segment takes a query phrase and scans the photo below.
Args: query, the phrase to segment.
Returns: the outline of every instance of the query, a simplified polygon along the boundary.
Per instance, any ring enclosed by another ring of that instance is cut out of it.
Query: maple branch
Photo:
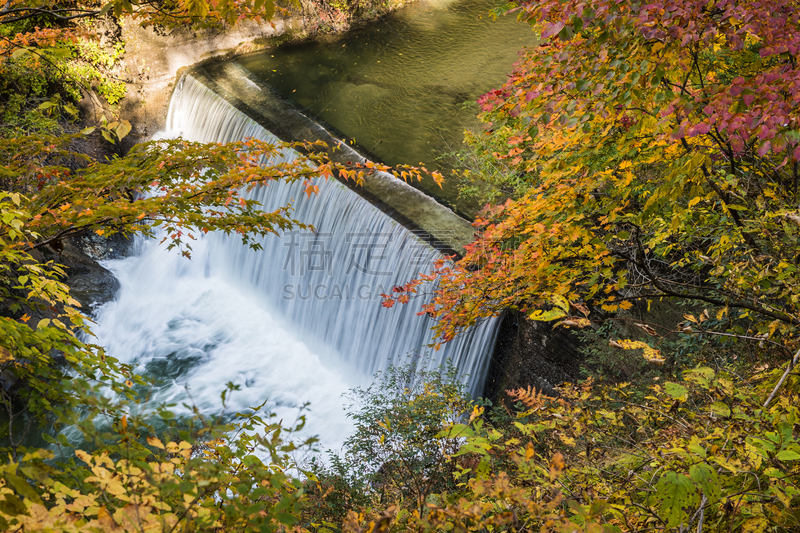
[[[786,351],[790,354],[793,352],[785,346],[774,341],[765,338],[721,332],[709,330],[697,330],[693,329],[690,331],[678,330],[674,330],[662,325],[632,318],[618,317],[614,316],[606,320],[613,321],[631,322],[635,325],[646,325],[652,328],[658,337],[664,338],[674,333],[682,333],[688,335],[692,335],[707,334],[715,336],[721,336],[733,338],[740,340],[747,340],[772,344],[781,349]],[[659,328],[667,331],[662,335],[655,332],[655,328]],[[650,297],[648,296],[641,296],[640,299]],[[645,330],[648,334],[653,335]]]
[[[716,125],[712,128],[714,133],[709,132],[709,136],[716,142],[720,149],[728,158],[731,175],[736,175],[736,165],[734,153],[730,142],[725,141],[722,134]]]
[[[698,75],[698,79],[700,86],[701,90],[704,94],[704,96],[707,100],[707,96],[705,93],[705,86],[703,80],[703,75],[699,63],[697,50],[693,50],[690,54],[692,58],[692,61],[697,71]]]
[[[638,111],[651,117],[656,118],[657,118],[656,112],[652,112],[640,107],[629,107],[626,109],[633,111]],[[652,137],[652,135],[648,135],[647,137]]]
[[[760,254],[764,254],[750,233],[746,231],[743,223],[737,211],[729,208],[726,204],[730,203],[728,196],[718,185],[712,178],[710,172],[704,164],[701,165],[701,169],[708,183],[719,197],[728,211],[729,211],[734,222],[740,229],[743,237],[747,244],[755,251]],[[684,138],[682,142],[686,142]]]
[[[653,284],[654,287],[663,293],[663,296],[702,301],[722,307],[726,306],[747,309],[778,320],[796,325],[800,325],[800,319],[786,313],[782,313],[771,311],[760,306],[744,301],[721,300],[713,297],[699,294],[686,294],[675,291],[663,285],[659,277],[652,272],[646,260],[646,253],[640,238],[640,228],[632,224],[635,230],[635,240],[638,250],[642,258],[642,262],[633,257],[627,257],[623,254],[619,252],[614,252],[618,255],[629,260],[643,268]]]
[[[746,231],[745,227],[737,211],[728,208],[727,204],[730,203],[728,195],[719,187],[713,179],[710,172],[704,163],[700,167],[708,184],[712,188],[723,203],[723,205],[729,212],[734,222],[739,228],[744,239],[750,247],[761,255],[763,252],[758,245],[750,233]],[[684,137],[681,137],[681,144],[688,154],[693,151]]]
[[[682,93],[686,94],[690,96],[689,92],[688,92],[686,87],[687,87],[691,74],[691,69],[686,72],[686,76],[682,84],[679,86]]]
[[[122,226],[122,224],[107,225],[103,220],[97,222],[80,226],[72,226],[61,231],[54,236],[38,243],[29,243],[22,251],[28,252],[35,250],[59,241],[63,239],[80,233],[94,226],[111,227]]]
[[[682,331],[686,334],[707,334],[717,336],[722,336],[734,338],[741,340],[748,340],[762,342],[774,345],[790,353],[792,352],[783,345],[777,342],[768,339],[744,335],[721,332],[717,332],[709,330],[699,330],[697,331],[693,330],[689,332]]]

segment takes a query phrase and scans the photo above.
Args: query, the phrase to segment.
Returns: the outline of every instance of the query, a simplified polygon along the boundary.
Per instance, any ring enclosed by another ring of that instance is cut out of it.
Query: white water
[[[316,234],[301,231],[261,240],[263,251],[249,250],[236,238],[210,234],[195,245],[191,262],[151,241],[139,241],[134,256],[105,264],[118,276],[122,287],[115,300],[98,310],[96,334],[112,355],[166,381],[153,400],[192,403],[204,412],[220,412],[220,393],[230,381],[240,386],[228,408],[239,411],[269,399],[268,406],[287,422],[291,422],[302,404],[311,402],[306,433],[320,435],[322,449],[338,449],[352,427],[344,414],[342,394],[349,388],[366,383],[374,373],[410,355],[420,355],[418,364],[435,369],[449,359],[468,380],[473,395],[481,392],[496,331],[496,322],[485,323],[436,352],[426,346],[433,342],[430,317],[417,315],[419,303],[382,308],[380,295],[430,269],[439,252],[337,181],[319,180],[319,195],[306,199],[302,185],[279,183],[252,192],[268,211],[293,202],[295,206],[294,218],[315,226]],[[252,137],[275,142],[275,137],[191,77],[186,77],[174,94],[169,111],[166,136],[180,136],[194,141],[225,142]]]

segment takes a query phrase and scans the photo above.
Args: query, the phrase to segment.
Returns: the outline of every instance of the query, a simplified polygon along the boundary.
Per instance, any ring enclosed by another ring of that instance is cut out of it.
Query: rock
[[[111,259],[121,259],[128,256],[133,241],[121,234],[116,234],[110,237],[104,237],[92,232],[79,236],[75,244],[89,257],[95,261],[99,261]]]
[[[73,268],[67,280],[72,296],[81,303],[82,311],[89,313],[93,309],[113,300],[116,292],[120,287],[119,282],[110,271],[95,263],[97,268],[81,269]]]
[[[554,328],[548,323],[530,321],[520,312],[509,312],[503,317],[484,392],[484,396],[491,399],[495,402],[508,400],[505,390],[532,387],[552,395],[555,387],[565,382],[576,382],[580,376],[580,366],[582,357],[579,351],[579,341],[571,331],[565,328]]]
[[[43,259],[47,262],[51,260],[63,266],[67,275],[65,282],[70,288],[70,293],[81,305],[81,309],[84,313],[91,314],[92,310],[112,300],[120,286],[118,281],[112,273],[97,262],[97,259],[108,259],[124,257],[129,243],[128,239],[107,239],[94,235],[63,240],[63,248],[59,247],[59,252],[47,246],[42,252]]]

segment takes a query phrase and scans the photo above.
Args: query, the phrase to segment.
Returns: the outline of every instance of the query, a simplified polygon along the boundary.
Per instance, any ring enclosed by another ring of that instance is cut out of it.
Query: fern
[[[529,410],[537,410],[543,406],[548,397],[543,394],[541,390],[537,390],[536,388],[529,385],[527,388],[523,388],[508,390],[506,392],[511,398],[525,406]]]

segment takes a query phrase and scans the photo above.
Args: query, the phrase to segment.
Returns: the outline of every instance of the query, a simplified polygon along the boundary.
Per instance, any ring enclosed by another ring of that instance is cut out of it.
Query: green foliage
[[[100,128],[100,132],[103,138],[108,142],[112,144],[119,142],[130,133],[132,126],[127,120],[108,122],[104,116],[101,120]]]
[[[86,90],[91,90],[93,83],[97,83],[97,91],[109,105],[115,105],[125,96],[127,89],[125,82],[113,77],[115,70],[124,54],[124,43],[118,42],[103,48],[98,43],[85,39],[79,39],[72,45],[73,59],[65,63],[65,77],[78,83]]]
[[[652,384],[655,378],[661,379],[670,372],[661,366],[651,364],[642,357],[632,357],[628,351],[621,350],[609,345],[609,338],[619,338],[621,333],[614,323],[610,321],[595,330],[588,328],[575,332],[581,342],[580,351],[583,356],[581,364],[581,372],[584,377],[591,378],[601,383],[617,384],[622,383],[630,383],[637,389],[644,390]],[[662,343],[658,347],[667,360],[674,360],[674,352]],[[675,366],[686,367],[684,362]]]
[[[471,410],[472,403],[452,366],[444,373],[416,369],[413,364],[391,367],[366,389],[356,388],[351,393],[352,404],[347,415],[355,421],[355,432],[344,443],[345,452],[341,459],[335,458],[334,467],[338,466],[341,478],[355,480],[355,487],[386,505],[391,502],[421,510],[430,494],[450,491],[454,486],[453,473],[455,465],[447,460],[448,456],[456,452],[460,445],[459,438],[442,438],[440,432],[448,425],[458,420]],[[342,472],[341,466],[347,464],[346,472]]]
[[[34,134],[55,135],[61,132],[61,126],[57,116],[47,110],[42,110],[37,107],[32,107],[23,95],[15,94],[9,97],[2,116],[3,124],[0,129],[5,134]]]
[[[60,131],[58,121],[59,115],[53,113],[56,109],[50,108],[40,109],[41,106],[52,98],[61,101],[56,81],[57,73],[50,68],[34,61],[29,56],[0,62],[0,101],[3,105],[3,120],[2,131],[26,134],[45,133],[54,134]]]
[[[787,532],[798,529],[800,438],[796,430],[799,413],[797,392],[785,392],[767,409],[761,405],[781,371],[752,373],[744,379],[703,367],[685,372],[681,382],[652,386],[644,402],[632,402],[625,387],[562,386],[558,399],[529,392],[517,395],[521,404],[510,424],[490,424],[476,412],[467,423],[452,424],[441,436],[466,438],[458,453],[458,490],[438,497],[417,513],[391,508],[360,515],[352,512],[345,523],[345,531],[439,531],[518,531],[521,525],[532,530],[575,532],[631,531],[764,531]]]
[[[303,526],[319,533],[330,533],[339,529],[350,511],[369,508],[375,500],[369,478],[351,466],[348,458],[333,454],[329,460],[329,464],[315,457],[306,468],[307,478],[303,485],[306,498],[301,516]]]
[[[79,449],[64,461],[53,463],[54,452],[42,450],[30,451],[0,467],[0,478],[6,482],[0,490],[0,526],[28,531],[191,531],[221,529],[228,531],[283,531],[296,523],[303,492],[298,481],[285,473],[294,466],[290,453],[311,443],[294,444],[284,440],[281,426],[263,417],[255,407],[251,413],[239,413],[231,424],[195,419],[201,426],[202,437],[164,443],[144,426],[134,426],[124,415],[120,418],[111,444],[90,454]],[[302,429],[302,421],[295,429]]]
[[[110,49],[102,47],[96,42],[91,41],[84,39],[78,39],[73,46],[75,56],[80,58],[95,67],[101,67],[108,70],[113,69],[124,54],[125,49],[124,43],[120,42],[114,43],[113,48]]]
[[[531,176],[527,173],[518,171],[494,155],[500,150],[505,150],[509,139],[514,132],[508,127],[485,127],[485,128],[465,131],[465,148],[455,153],[448,154],[451,164],[463,172],[456,178],[459,183],[459,195],[464,198],[478,200],[482,205],[502,203],[509,198],[516,199],[523,195],[531,185]]]

